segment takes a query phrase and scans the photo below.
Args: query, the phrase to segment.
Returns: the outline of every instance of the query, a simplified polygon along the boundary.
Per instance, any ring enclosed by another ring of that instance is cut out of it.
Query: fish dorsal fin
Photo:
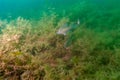
[[[79,26],[80,24],[80,20],[78,18],[77,23]]]

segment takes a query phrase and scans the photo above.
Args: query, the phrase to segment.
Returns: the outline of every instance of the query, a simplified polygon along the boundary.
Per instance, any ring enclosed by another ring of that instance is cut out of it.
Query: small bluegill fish
[[[59,28],[59,30],[57,32],[57,34],[61,34],[65,36],[70,29],[70,27],[63,27]]]
[[[67,33],[76,29],[80,23],[80,22],[79,18],[77,22],[73,24],[74,23],[70,24],[66,23],[58,29],[57,34],[61,34],[65,36]]]
[[[78,18],[77,22],[73,23],[70,24],[66,23],[58,29],[57,34],[60,34],[66,36],[68,32],[69,34],[70,32],[69,38],[65,41],[64,46],[66,48],[71,45],[73,41],[74,35],[70,34],[80,25],[80,20]]]

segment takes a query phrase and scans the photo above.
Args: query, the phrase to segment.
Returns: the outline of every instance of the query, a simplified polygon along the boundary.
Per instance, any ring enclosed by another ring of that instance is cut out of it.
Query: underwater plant
[[[112,10],[110,6],[109,12],[108,10],[100,7],[95,7],[96,4],[91,4],[94,2],[88,3],[91,1],[89,0],[79,0],[79,3],[76,3],[76,5],[71,5],[70,7],[70,11],[67,12],[70,14],[67,16],[63,15],[62,17],[57,14],[51,12],[51,14],[49,13],[45,14],[37,20],[31,19],[27,19],[20,17],[19,17],[15,19],[11,19],[10,21],[6,20],[0,20],[0,80],[119,80],[120,78],[120,27],[119,20],[120,16],[119,14],[119,10]],[[76,22],[77,18],[81,19]],[[73,12],[72,14],[70,13],[69,12]]]

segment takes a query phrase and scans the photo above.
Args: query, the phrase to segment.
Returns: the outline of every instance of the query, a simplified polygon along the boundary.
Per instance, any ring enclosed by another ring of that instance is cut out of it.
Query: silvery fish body
[[[61,34],[65,36],[70,29],[71,28],[67,25],[69,24],[65,24],[60,28],[58,29],[57,34]]]
[[[80,23],[79,18],[76,24],[75,23],[73,24],[74,23],[70,24],[66,23],[61,27],[58,29],[57,34],[61,34],[65,36],[68,32],[73,31],[77,28]]]
[[[78,27],[80,23],[79,18],[78,21],[76,23],[72,23],[70,24],[66,23],[58,29],[57,34],[60,34],[66,36],[68,32],[69,34],[70,32],[70,36],[69,37],[64,44],[65,49],[66,48],[72,44],[73,38],[74,37],[71,33]]]

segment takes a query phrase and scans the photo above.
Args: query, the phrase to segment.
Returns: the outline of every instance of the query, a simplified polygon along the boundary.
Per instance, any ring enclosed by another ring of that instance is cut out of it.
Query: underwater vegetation
[[[115,9],[109,9],[109,6],[100,8],[99,6],[95,7],[97,5],[90,4],[88,0],[88,2],[81,0],[81,5],[77,5],[80,3],[76,3],[75,5],[71,6],[72,8],[67,7],[68,11],[67,13],[67,10],[64,16],[62,16],[57,13],[51,12],[51,14],[47,13],[43,14],[38,20],[31,19],[27,19],[23,17],[18,17],[14,19],[9,20],[5,19],[1,19],[0,22],[0,80],[119,80],[120,78],[120,14],[119,16],[120,11],[114,5]],[[75,13],[68,13],[72,11]]]
[[[56,33],[59,29],[61,27],[65,24],[69,22],[70,22],[68,18],[64,17],[60,19],[56,22],[57,16],[54,14],[50,15],[44,15],[40,20],[35,22],[31,20],[27,20],[21,17],[18,17],[18,18],[11,21],[1,20],[0,23],[1,32],[0,35],[0,67],[0,78],[1,80],[5,79],[12,80],[87,80],[118,80],[120,76],[119,74],[120,60],[120,43],[119,45],[120,37],[119,39],[120,33],[119,29],[112,29],[112,27],[107,31],[108,32],[104,31],[99,32],[95,27],[95,29],[87,28],[87,22],[82,24],[82,23],[73,31],[64,36]],[[65,49],[64,44],[67,42],[71,43]]]

